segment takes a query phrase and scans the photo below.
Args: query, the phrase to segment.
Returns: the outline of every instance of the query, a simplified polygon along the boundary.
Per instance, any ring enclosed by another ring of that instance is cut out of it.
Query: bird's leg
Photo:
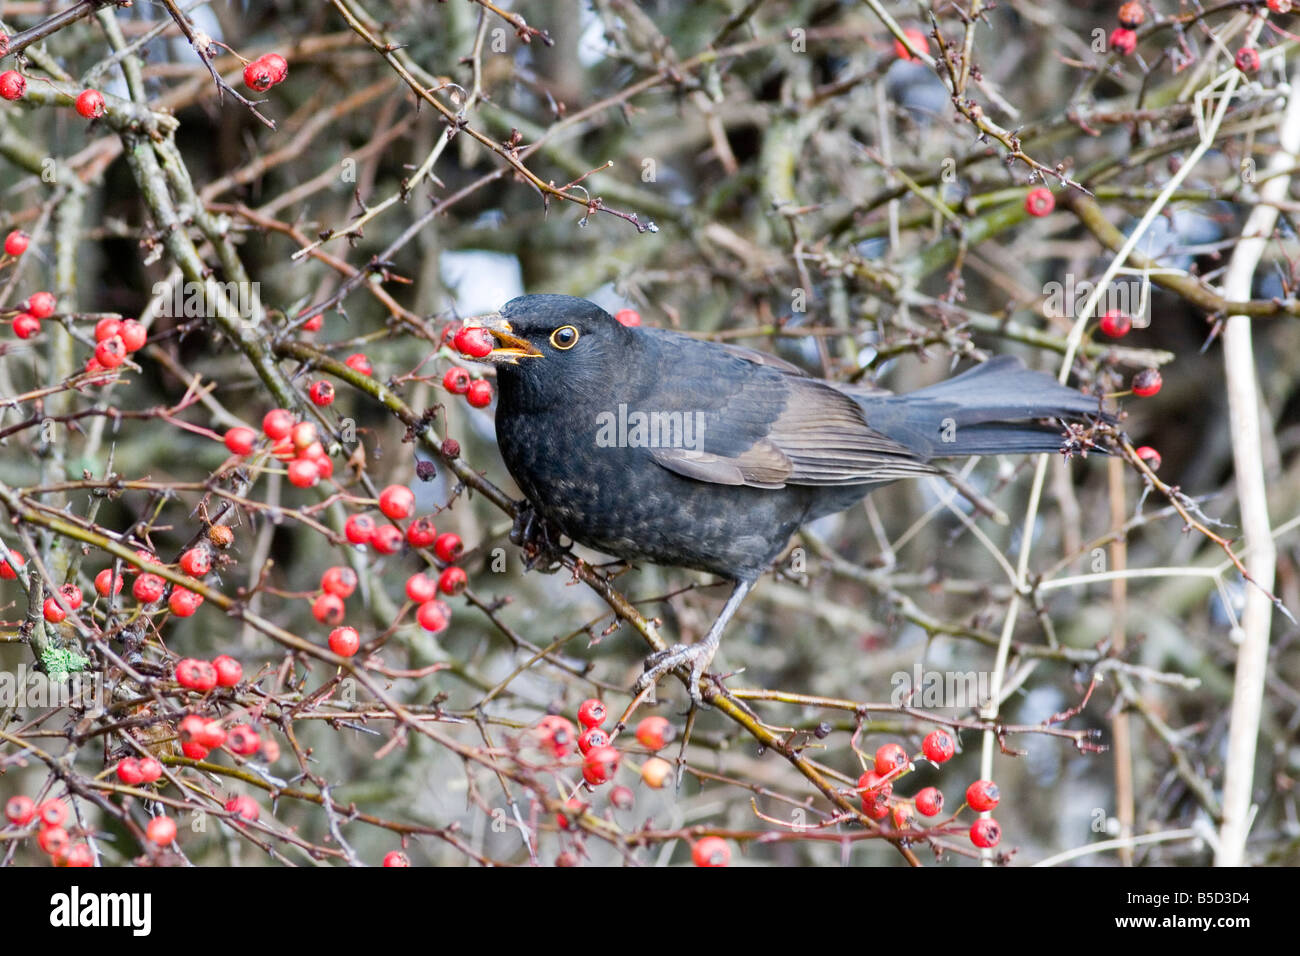
[[[725,627],[755,583],[743,580],[736,583],[732,592],[722,610],[703,640],[691,645],[678,644],[649,656],[645,662],[645,671],[634,686],[637,693],[659,680],[666,674],[684,664],[690,664],[689,693],[694,704],[698,706],[703,701],[698,685],[717,650]]]
[[[519,504],[509,539],[522,548],[525,555],[525,566],[527,570],[537,569],[544,573],[554,573],[562,564],[562,558],[569,553],[569,548],[561,544],[559,533],[525,500]]]

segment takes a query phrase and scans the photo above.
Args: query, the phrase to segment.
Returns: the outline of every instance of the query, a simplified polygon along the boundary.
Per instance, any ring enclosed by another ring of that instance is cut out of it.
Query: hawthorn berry
[[[1293,5],[1292,0],[1267,0],[1267,6],[1271,12],[1279,14],[1285,14],[1291,12]]]
[[[474,358],[483,358],[493,351],[493,338],[487,329],[479,327],[466,327],[458,331],[453,338],[453,345],[459,352]]]
[[[162,765],[155,757],[145,757],[140,759],[139,764],[142,782],[147,783],[151,783],[158,780],[162,775],[163,769]]]
[[[449,607],[441,600],[434,599],[423,602],[417,610],[417,620],[421,627],[433,633],[437,633],[446,629],[449,625],[451,614]]]
[[[323,380],[319,380],[311,384],[308,391],[309,397],[314,404],[318,406],[328,406],[334,401],[335,395],[335,391],[334,387],[330,382]]]
[[[290,440],[295,451],[301,453],[317,442],[318,433],[315,424],[311,422],[299,422],[292,427],[290,434]]]
[[[450,596],[455,596],[463,592],[467,585],[467,576],[464,570],[456,566],[452,566],[445,569],[440,575],[438,581],[438,587],[441,592]]]
[[[381,525],[375,529],[372,539],[372,544],[379,553],[387,555],[394,554],[401,550],[404,539],[404,535],[400,529],[392,525]]]
[[[25,310],[40,320],[54,314],[57,302],[53,294],[47,291],[41,291],[29,296],[24,305]]]
[[[599,727],[603,725],[607,718],[607,709],[603,702],[595,698],[590,698],[585,700],[580,704],[577,714],[579,722],[584,728]]]
[[[12,101],[22,98],[26,90],[26,78],[13,69],[0,73],[0,98]]]
[[[80,588],[73,583],[69,582],[59,588],[59,593],[63,598],[65,603],[70,610],[76,610],[82,605],[84,598],[83,594]]]
[[[97,343],[94,352],[94,358],[103,368],[110,369],[116,368],[123,364],[126,358],[127,352],[125,345],[119,335],[115,335]]]
[[[91,89],[86,89],[79,94],[75,101],[75,108],[79,115],[88,119],[93,119],[103,116],[106,111],[106,103],[103,94],[97,90]]]
[[[220,655],[211,662],[217,674],[217,686],[232,687],[237,685],[242,679],[242,666],[239,661],[228,655]]]
[[[154,573],[141,573],[133,585],[132,592],[135,599],[144,604],[152,603],[161,599],[165,590],[165,580]]]
[[[1120,6],[1117,17],[1121,26],[1130,30],[1135,30],[1142,25],[1145,19],[1145,12],[1138,0],[1129,0]]]
[[[884,818],[888,813],[889,801],[893,791],[893,784],[883,780],[883,776],[874,770],[868,770],[860,776],[857,782],[857,789],[862,798],[862,808],[864,813],[873,819],[878,821]]]
[[[610,743],[609,735],[599,727],[588,727],[579,735],[578,744],[580,752],[585,755],[595,747],[607,747]]]
[[[226,432],[223,443],[232,454],[243,456],[250,454],[254,447],[257,437],[253,429],[245,427],[235,427]]]
[[[360,545],[370,544],[376,529],[374,520],[366,515],[351,515],[346,519],[344,527],[344,535],[350,543]]]
[[[19,826],[24,826],[31,822],[36,816],[36,805],[31,798],[23,795],[19,795],[10,798],[5,805],[5,816],[12,823]]]
[[[174,820],[166,816],[156,816],[150,820],[146,828],[146,838],[158,846],[167,846],[173,842],[177,834],[177,826]]]
[[[38,836],[38,844],[41,850],[51,855],[55,855],[68,846],[70,842],[69,833],[61,826],[54,825],[43,828]]]
[[[53,827],[60,826],[66,821],[68,813],[67,806],[62,800],[54,799],[42,802],[36,810],[42,826]]]
[[[658,757],[651,757],[643,763],[641,771],[641,780],[652,789],[660,789],[671,779],[673,772],[673,766],[668,761]]]
[[[635,802],[634,794],[631,789],[622,785],[613,788],[609,794],[609,798],[611,805],[620,810],[627,810],[631,809]]]
[[[382,867],[411,867],[410,859],[403,853],[398,851],[391,851],[384,856],[382,863]]]
[[[641,720],[637,726],[635,732],[636,739],[644,746],[651,751],[658,751],[672,741],[675,735],[675,731],[667,718],[660,716],[650,716]]]
[[[471,385],[472,379],[470,372],[462,367],[453,367],[444,374],[443,385],[446,390],[454,394],[465,394]]]
[[[189,759],[201,761],[206,759],[210,753],[210,749],[194,741],[182,742],[182,754]]]
[[[614,318],[621,324],[627,327],[636,327],[641,325],[641,318],[637,310],[626,308],[616,312]]]
[[[1048,215],[1054,210],[1056,201],[1054,195],[1050,189],[1044,186],[1040,186],[1032,189],[1026,194],[1025,205],[1026,212],[1032,217],[1044,217]]]
[[[13,320],[13,329],[16,336],[20,339],[27,339],[33,337],[39,333],[41,328],[41,321],[27,312],[17,314]]]
[[[903,31],[913,48],[920,52],[928,52],[929,40],[926,34],[917,28],[908,28]],[[895,38],[893,45],[894,52],[897,59],[911,61],[918,59],[912,55],[901,41]]]
[[[87,843],[79,843],[65,848],[56,858],[56,865],[61,865],[68,868],[89,868],[93,866],[94,858],[93,852]]]
[[[1109,310],[1099,320],[1099,330],[1110,338],[1120,338],[1128,334],[1132,328],[1132,319],[1125,313],[1118,310]]]
[[[185,573],[196,578],[201,578],[211,570],[211,557],[208,551],[201,547],[196,547],[186,550],[180,557],[178,564]]]
[[[264,58],[260,57],[246,65],[243,71],[243,81],[248,88],[256,92],[264,92],[270,89],[276,82],[272,68],[266,63]]]
[[[202,595],[182,586],[177,585],[173,589],[168,599],[168,606],[171,612],[178,617],[188,617],[193,615],[203,603],[204,599]]]
[[[217,684],[217,674],[216,669],[209,661],[187,658],[178,662],[175,669],[176,680],[182,687],[202,692],[211,691]]]
[[[352,568],[345,566],[332,566],[322,574],[320,585],[323,591],[345,599],[351,596],[357,587],[358,581],[356,573]]]
[[[373,371],[372,365],[367,356],[363,353],[356,353],[347,357],[345,361],[345,365],[362,375],[371,376]]]
[[[118,779],[123,783],[133,786],[142,783],[144,779],[139,760],[135,758],[125,758],[118,763],[115,772]]]
[[[264,416],[262,423],[263,432],[273,440],[278,441],[289,436],[295,423],[294,417],[288,410],[278,408],[270,411]]]
[[[1132,379],[1131,386],[1133,394],[1142,398],[1154,396],[1162,389],[1162,377],[1157,368],[1147,368],[1136,373]]]
[[[225,810],[249,822],[256,822],[260,815],[260,807],[252,797],[241,794],[227,801],[224,806]]]
[[[590,805],[576,796],[566,800],[562,810],[556,813],[556,824],[561,830],[568,831],[575,829],[575,824]]]
[[[305,458],[298,458],[290,462],[287,471],[288,481],[296,487],[307,488],[314,486],[320,479],[320,468],[316,461]]]
[[[1139,459],[1143,460],[1152,471],[1158,471],[1162,463],[1162,458],[1158,450],[1150,446],[1142,446],[1134,450]]]
[[[731,853],[729,845],[725,840],[719,837],[704,837],[692,845],[692,861],[696,867],[725,867],[729,865]]]
[[[101,570],[94,579],[95,589],[100,596],[108,597],[111,589],[113,594],[120,593],[124,583],[121,574],[114,576],[114,571],[112,567]]]
[[[254,728],[246,724],[240,724],[231,728],[227,735],[227,745],[233,753],[243,756],[250,756],[256,753],[260,748],[260,737]]]
[[[535,729],[540,745],[551,752],[555,758],[562,758],[568,754],[576,743],[577,732],[571,722],[559,715],[545,715],[538,723]]]
[[[284,57],[277,53],[268,53],[259,58],[266,68],[270,71],[273,84],[277,84],[287,79],[288,65]]]
[[[483,408],[491,404],[493,396],[493,391],[491,383],[484,379],[478,379],[471,383],[466,393],[466,400],[472,407]]]
[[[417,519],[408,526],[406,536],[408,543],[415,548],[427,548],[435,543],[437,538],[437,532],[432,517],[425,516]]]
[[[322,623],[333,625],[337,625],[342,622],[345,612],[344,601],[336,595],[327,592],[316,598],[312,606],[312,613],[315,618]]]
[[[30,240],[28,234],[20,230],[14,230],[6,235],[3,247],[6,254],[13,257],[21,256],[27,250]]]
[[[332,652],[341,657],[350,657],[355,655],[360,646],[359,634],[354,628],[346,626],[336,628],[330,632],[328,640],[329,646]]]
[[[897,803],[892,808],[892,812],[893,824],[896,829],[905,830],[912,828],[915,824],[914,815],[914,809],[911,804],[903,803]]]
[[[587,752],[584,758],[583,769],[583,776],[587,783],[593,786],[599,786],[612,779],[618,768],[621,758],[620,752],[616,748],[609,746],[596,746]]]
[[[458,534],[447,532],[438,536],[434,544],[434,550],[437,558],[445,563],[451,563],[459,559],[464,550],[463,542]]]
[[[993,781],[985,780],[977,780],[968,787],[966,793],[966,801],[976,812],[984,812],[992,810],[998,805],[1000,798],[999,788]]]
[[[312,332],[319,331],[323,325],[323,314],[317,314],[303,323],[301,327],[303,331]]]
[[[147,340],[147,329],[143,324],[133,319],[126,319],[121,324],[121,328],[119,333],[128,352],[135,352],[144,346]]]
[[[874,763],[875,772],[882,777],[886,777],[892,774],[897,770],[908,767],[910,760],[905,750],[898,743],[888,743],[879,747],[875,754]]]
[[[994,848],[1001,840],[1001,827],[993,818],[983,818],[974,822],[971,827],[969,833],[972,843],[981,848]]]
[[[52,596],[45,599],[43,603],[43,616],[46,621],[52,623],[59,623],[66,619],[67,613],[58,603],[56,599]]]
[[[433,600],[437,594],[437,586],[435,581],[424,574],[416,573],[408,578],[405,585],[405,593],[410,600],[418,604]]]
[[[1118,27],[1110,34],[1109,45],[1112,50],[1122,56],[1129,56],[1135,51],[1137,44],[1137,35],[1133,30],[1122,27]]]
[[[943,763],[950,759],[955,754],[955,742],[953,738],[946,730],[936,729],[927,735],[923,740],[922,746],[924,755],[930,760],[936,763]]]
[[[18,577],[18,572],[25,566],[26,562],[25,558],[20,554],[12,550],[5,556],[0,558],[0,579],[14,580]]]
[[[928,817],[934,816],[942,812],[943,802],[943,794],[936,788],[931,786],[925,788],[918,792],[915,799],[917,811],[922,815]]]
[[[1258,50],[1252,47],[1242,47],[1237,51],[1234,62],[1237,69],[1246,74],[1255,74],[1260,68],[1260,58]]]
[[[404,519],[410,516],[414,510],[415,496],[411,489],[407,486],[394,484],[386,487],[381,493],[378,500],[380,510],[387,517],[395,521]]]

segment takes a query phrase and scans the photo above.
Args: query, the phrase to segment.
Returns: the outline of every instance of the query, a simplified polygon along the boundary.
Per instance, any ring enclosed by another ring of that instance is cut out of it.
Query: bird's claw
[[[510,540],[524,550],[526,570],[538,570],[544,573],[554,573],[562,567],[564,558],[571,553],[569,548],[561,543],[559,534],[528,502],[523,502],[518,508],[510,534]]]
[[[644,672],[638,679],[634,688],[634,693],[639,694],[671,672],[684,664],[690,664],[690,679],[687,688],[694,706],[701,706],[703,700],[699,687],[705,671],[713,656],[714,649],[701,643],[689,645],[679,644],[647,656],[644,665]]]

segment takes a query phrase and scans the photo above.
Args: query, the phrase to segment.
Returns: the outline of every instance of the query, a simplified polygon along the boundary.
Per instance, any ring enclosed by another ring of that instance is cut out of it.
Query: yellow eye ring
[[[553,331],[550,337],[550,343],[557,349],[562,350],[569,350],[577,343],[579,336],[578,330],[569,324]]]

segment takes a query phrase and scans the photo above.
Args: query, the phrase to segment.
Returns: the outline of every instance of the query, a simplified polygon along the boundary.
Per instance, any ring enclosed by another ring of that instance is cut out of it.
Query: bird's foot
[[[694,706],[700,706],[703,701],[699,686],[704,674],[716,651],[716,646],[706,641],[690,645],[678,644],[653,654],[646,658],[643,673],[636,682],[634,693],[639,694],[667,674],[686,664],[690,664],[690,676],[688,691]]]
[[[562,566],[564,558],[571,555],[570,548],[562,543],[560,533],[549,524],[526,500],[519,505],[509,539],[524,550],[526,570],[538,570],[544,573],[554,573]]]

